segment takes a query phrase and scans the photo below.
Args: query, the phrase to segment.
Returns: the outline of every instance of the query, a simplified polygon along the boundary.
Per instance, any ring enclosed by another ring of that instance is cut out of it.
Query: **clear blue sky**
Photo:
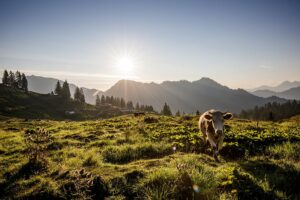
[[[243,1],[209,0],[205,1],[175,0],[139,0],[135,1],[123,0],[92,1],[84,0],[0,0],[0,69],[17,69],[27,73],[65,79],[80,86],[106,89],[121,78],[126,78],[141,81],[150,81],[159,82],[163,80],[196,80],[202,77],[209,77],[223,84],[233,88],[250,88],[264,84],[275,84],[285,80],[299,80],[300,74],[300,1],[284,0],[247,0]],[[122,61],[124,55],[128,61]]]

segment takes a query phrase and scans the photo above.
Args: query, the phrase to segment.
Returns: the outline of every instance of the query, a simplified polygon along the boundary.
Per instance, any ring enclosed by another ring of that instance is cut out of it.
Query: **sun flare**
[[[135,66],[135,62],[134,58],[128,55],[123,55],[116,59],[116,64],[117,68],[121,74],[122,73],[123,75],[127,75],[131,73],[132,73]]]

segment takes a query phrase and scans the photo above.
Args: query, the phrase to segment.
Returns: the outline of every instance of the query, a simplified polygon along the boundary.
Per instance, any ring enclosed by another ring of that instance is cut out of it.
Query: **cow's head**
[[[232,118],[233,117],[232,113],[227,112],[223,113],[219,111],[212,110],[208,112],[204,115],[205,119],[206,119],[212,122],[212,125],[214,129],[216,135],[220,135],[223,134],[224,124],[224,120],[227,120]]]

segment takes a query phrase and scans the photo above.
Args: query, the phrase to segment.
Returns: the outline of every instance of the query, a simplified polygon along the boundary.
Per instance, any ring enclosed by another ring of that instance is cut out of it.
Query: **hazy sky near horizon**
[[[0,0],[0,71],[7,69],[19,70],[26,73],[64,79],[81,86],[105,90],[119,79],[130,79],[149,82],[160,82],[164,80],[196,80],[202,77],[209,77],[224,85],[234,88],[251,88],[261,85],[273,85],[286,80],[300,80],[300,1],[294,0],[213,0],[209,1],[175,0],[109,0],[105,1],[77,0]]]

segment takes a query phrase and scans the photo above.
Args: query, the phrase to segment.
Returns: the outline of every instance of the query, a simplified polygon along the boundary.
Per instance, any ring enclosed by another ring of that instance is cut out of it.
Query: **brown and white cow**
[[[220,149],[221,149],[223,144],[223,140],[225,136],[224,131],[224,120],[227,120],[232,118],[234,116],[230,113],[226,112],[224,113],[220,111],[216,110],[209,110],[201,115],[199,121],[199,128],[203,134],[203,141],[206,147],[208,143],[209,142],[214,152],[213,154],[214,158],[218,161],[217,157]]]

